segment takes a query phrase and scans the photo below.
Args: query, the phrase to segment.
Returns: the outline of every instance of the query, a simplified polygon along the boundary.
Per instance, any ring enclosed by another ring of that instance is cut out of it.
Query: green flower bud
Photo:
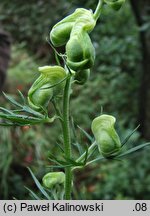
[[[76,22],[82,22],[84,27],[84,30],[88,32],[90,32],[94,27],[96,23],[96,22],[93,17],[93,13],[89,10],[84,9],[82,8],[78,8],[80,9],[76,9],[75,12],[70,15],[66,17],[55,25],[54,26],[51,31],[50,34],[50,39],[53,45],[57,47],[61,46],[66,44],[70,37],[70,34],[72,29],[74,25],[77,25]]]
[[[76,73],[75,74],[74,80],[75,80],[77,84],[82,85],[86,83],[89,78],[90,74],[90,69],[88,69],[79,71]]]
[[[75,26],[72,30],[70,38],[66,46],[67,59],[67,63],[70,68],[75,71],[78,71],[90,68],[93,66],[95,58],[95,50],[93,46],[90,38],[86,31],[83,30],[82,26]]]
[[[44,67],[39,67],[39,71],[45,80],[47,84],[48,82],[51,86],[55,85],[57,86],[53,87],[53,95],[55,96],[62,95],[63,91],[62,91],[64,87],[65,83],[66,82],[58,83],[61,82],[64,78],[65,80],[66,74],[67,76],[66,72],[63,67],[59,66],[42,66]],[[55,84],[60,83],[57,85]]]
[[[50,100],[52,99],[53,95],[53,90],[51,89],[44,89],[42,88],[50,86],[48,84],[46,85],[46,84],[44,85],[39,88],[38,88],[33,92],[31,88],[33,87],[33,85],[30,89],[28,95],[28,102],[31,107],[35,110],[39,111],[42,110],[42,107],[45,108],[47,107]]]
[[[74,23],[72,22],[67,22],[69,23],[64,23],[55,25],[50,33],[50,39],[53,45],[56,47],[62,46],[66,44],[69,39],[72,28]]]
[[[114,123],[115,125],[116,120],[113,116],[109,115],[100,115],[100,116],[94,119],[92,123],[92,131],[95,137],[99,150],[103,156],[107,158],[112,157],[117,155],[121,149],[121,144],[120,139],[117,133],[114,128]]]
[[[44,187],[51,189],[52,188],[57,185],[61,185],[64,184],[65,180],[65,174],[62,172],[51,172],[49,173],[48,173],[44,176],[42,180]]]
[[[125,0],[104,0],[106,4],[107,4],[112,8],[115,10],[119,10],[121,7],[125,2]]]
[[[29,90],[28,95],[28,101],[30,106],[34,109],[38,111],[42,110],[42,107],[45,108],[47,107],[49,102],[52,98],[53,96],[57,96],[63,93],[64,82],[60,83],[59,83],[62,80],[65,78],[66,74],[65,70],[62,67],[58,66],[45,66],[43,67],[39,67],[39,71],[41,74],[33,84]],[[49,88],[48,87],[52,86],[55,85],[55,87]],[[57,83],[60,84],[56,85]]]
[[[93,16],[93,12],[90,10],[85,9],[83,8],[79,8],[78,10],[77,8],[75,12],[77,13],[76,17],[77,17],[76,19],[75,26],[79,26],[77,25],[81,26],[82,25],[84,31],[88,32],[87,33],[91,32],[94,28],[96,24],[96,22]]]

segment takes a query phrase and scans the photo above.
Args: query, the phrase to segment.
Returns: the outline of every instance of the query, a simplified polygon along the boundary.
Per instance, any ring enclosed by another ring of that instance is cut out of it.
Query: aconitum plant
[[[11,110],[1,107],[0,118],[1,116],[1,126],[19,126],[41,124],[45,124],[49,125],[54,124],[56,119],[61,124],[63,137],[63,143],[60,147],[62,153],[61,157],[56,155],[50,155],[50,159],[55,164],[51,166],[52,172],[49,172],[44,175],[41,184],[30,169],[29,170],[37,186],[45,199],[63,199],[70,200],[72,197],[73,186],[74,188],[73,179],[74,171],[81,168],[83,169],[90,164],[103,161],[103,160],[118,159],[122,158],[150,144],[150,143],[145,143],[124,151],[124,146],[130,137],[137,128],[122,142],[115,128],[116,118],[111,115],[102,113],[91,122],[91,132],[93,136],[88,147],[82,153],[80,150],[80,146],[75,146],[79,148],[79,155],[75,159],[74,147],[71,135],[77,133],[71,123],[70,101],[71,95],[74,90],[74,85],[83,85],[87,82],[90,82],[89,79],[92,68],[96,59],[95,50],[89,34],[96,28],[97,21],[101,14],[102,9],[104,5],[116,10],[120,9],[125,0],[99,0],[98,4],[95,11],[82,8],[77,8],[74,12],[57,23],[50,31],[50,44],[52,47],[56,57],[57,65],[48,65],[39,67],[38,70],[39,76],[32,85],[29,90],[27,100],[24,97],[20,91],[19,92],[22,102],[21,104],[15,100],[10,96],[5,94],[4,95],[13,105],[18,108]],[[65,54],[58,53],[57,47],[65,46]],[[48,107],[53,105],[56,114],[52,117]],[[38,200],[38,196],[32,191],[28,189],[34,198]],[[88,133],[83,129],[81,129],[85,136],[89,137]]]

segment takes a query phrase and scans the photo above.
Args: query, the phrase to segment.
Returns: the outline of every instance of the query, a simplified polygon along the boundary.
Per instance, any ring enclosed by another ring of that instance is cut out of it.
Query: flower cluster
[[[75,71],[75,80],[76,80],[78,84],[83,84],[88,80],[90,73],[90,68],[93,66],[95,58],[95,50],[91,41],[89,34],[94,28],[96,23],[96,21],[94,18],[92,10],[88,10],[81,8],[75,10],[75,12],[65,18],[56,24],[52,29],[50,33],[50,39],[53,45],[57,47],[64,45],[66,45],[66,50],[67,64],[71,70]]]

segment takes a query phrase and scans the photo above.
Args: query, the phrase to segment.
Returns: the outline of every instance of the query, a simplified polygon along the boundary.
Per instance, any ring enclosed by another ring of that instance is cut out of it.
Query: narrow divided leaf
[[[7,99],[14,105],[22,108],[22,105],[20,104],[10,96],[7,94],[3,92],[4,95],[6,99]]]
[[[141,126],[139,125],[131,132],[132,133],[128,135],[122,143],[122,146],[126,144],[130,138],[135,132],[136,130],[137,132],[137,129]]]
[[[20,90],[18,90],[18,92],[22,101],[25,106],[26,102],[25,98]]]
[[[79,126],[78,127],[88,139],[92,142],[93,142],[93,137],[88,134],[84,129]]]
[[[58,116],[52,116],[54,117],[50,118],[49,119],[47,111],[42,112],[45,114],[43,114],[38,112],[34,110],[27,105],[26,104],[25,99],[22,93],[18,90],[18,92],[20,96],[23,103],[23,105],[19,103],[14,99],[10,96],[4,93],[3,93],[6,98],[14,105],[20,108],[21,109],[9,110],[5,108],[1,107],[0,106],[0,110],[3,112],[0,112],[0,117],[2,120],[0,123],[1,126],[11,126],[13,125],[18,126],[29,125],[33,125],[43,123],[50,123],[54,121],[57,117]],[[24,113],[26,114],[21,114]]]
[[[33,173],[29,167],[28,168],[28,169],[36,185],[42,194],[49,200],[50,200],[50,198],[46,191],[45,191],[43,187]]]
[[[41,200],[41,198],[36,195],[32,190],[27,187],[25,187],[30,193],[31,196],[36,200]]]
[[[116,158],[120,158],[128,155],[137,151],[141,150],[145,147],[149,145],[150,145],[150,142],[146,143],[145,143],[132,148],[117,156]]]

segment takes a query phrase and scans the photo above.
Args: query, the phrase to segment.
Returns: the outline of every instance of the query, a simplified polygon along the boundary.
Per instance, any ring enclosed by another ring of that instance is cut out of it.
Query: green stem
[[[103,2],[105,0],[99,0],[98,4],[93,16],[96,21],[97,21],[100,15],[102,10]]]
[[[71,142],[70,133],[69,116],[69,109],[70,93],[70,89],[71,81],[70,83],[71,78],[70,74],[68,78],[66,81],[65,90],[64,88],[63,103],[63,131],[64,145],[64,149],[65,157],[67,158],[71,158]],[[70,200],[71,198],[72,176],[72,172],[70,167],[66,167],[65,170],[65,198],[66,200]]]

